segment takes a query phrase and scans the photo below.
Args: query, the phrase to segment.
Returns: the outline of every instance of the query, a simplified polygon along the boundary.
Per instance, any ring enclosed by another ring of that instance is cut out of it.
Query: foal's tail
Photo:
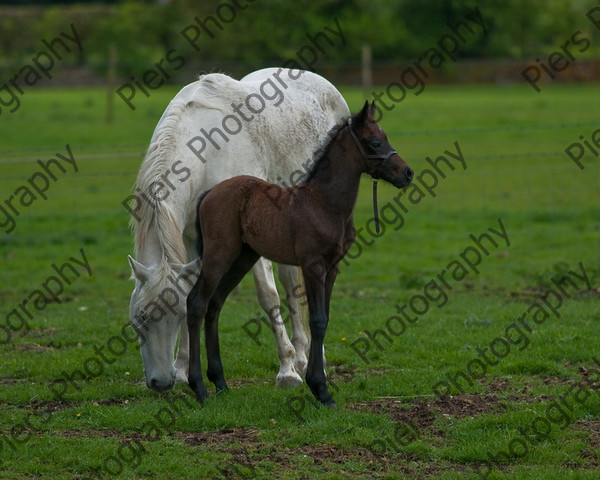
[[[209,189],[201,194],[198,200],[196,209],[196,213],[195,224],[197,235],[196,249],[200,259],[202,259],[203,249],[203,238],[200,221],[200,206],[205,197],[209,194],[211,190]]]

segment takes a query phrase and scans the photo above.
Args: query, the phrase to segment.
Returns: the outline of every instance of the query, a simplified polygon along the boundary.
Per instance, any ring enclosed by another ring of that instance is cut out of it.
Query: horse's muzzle
[[[175,382],[174,378],[169,381],[162,381],[156,378],[152,378],[146,382],[148,388],[150,388],[158,392],[163,392],[169,390],[173,387]]]

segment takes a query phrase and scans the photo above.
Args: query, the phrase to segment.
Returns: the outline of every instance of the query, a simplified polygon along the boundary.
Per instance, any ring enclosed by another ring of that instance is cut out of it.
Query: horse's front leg
[[[187,321],[182,321],[179,332],[180,332],[179,340],[175,363],[176,377],[176,382],[187,382],[189,365],[189,333]]]
[[[302,379],[296,371],[294,367],[295,349],[287,334],[281,313],[280,300],[276,287],[271,263],[267,260],[262,258],[256,262],[253,268],[254,280],[257,291],[258,300],[260,305],[269,317],[277,345],[277,352],[280,364],[280,368],[276,378],[276,386],[281,387],[289,387],[298,385],[302,383]]]
[[[188,381],[189,385],[194,392],[198,401],[202,402],[208,397],[208,393],[204,384],[201,366],[200,335],[200,330],[207,308],[208,299],[202,298],[201,294],[203,279],[203,271],[187,297],[187,323],[189,334],[189,368]]]
[[[326,307],[326,315],[329,322],[330,316],[330,302],[333,289],[334,285],[339,269],[339,261],[331,268],[327,274],[325,282]]]
[[[324,370],[323,353],[323,346],[328,320],[327,314],[328,304],[326,282],[328,269],[324,260],[301,266],[304,276],[310,316],[309,322],[311,338],[307,371],[306,381],[314,396],[322,403],[331,407],[335,407],[335,403],[327,388],[326,378]]]
[[[291,341],[295,351],[294,366],[298,374],[305,376],[308,362],[306,356],[308,352],[309,344],[302,318],[304,309],[306,304],[302,303],[299,299],[304,299],[304,294],[298,295],[303,290],[298,267],[290,265],[278,264],[278,276],[286,292],[286,296],[291,322],[292,336]]]

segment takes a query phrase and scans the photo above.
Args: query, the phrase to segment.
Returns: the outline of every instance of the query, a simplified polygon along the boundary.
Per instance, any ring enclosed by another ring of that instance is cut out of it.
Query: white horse
[[[328,143],[330,130],[351,116],[347,104],[335,87],[325,79],[311,72],[278,68],[255,71],[238,81],[221,74],[208,74],[183,88],[169,104],[158,123],[137,177],[135,203],[128,203],[135,240],[135,260],[129,257],[135,283],[129,310],[130,320],[139,337],[147,386],[158,391],[170,389],[176,380],[187,381],[189,340],[186,319],[186,298],[199,273],[195,248],[196,235],[194,225],[196,200],[200,194],[225,179],[242,174],[251,175],[279,184],[298,183],[314,161],[314,154]],[[288,338],[279,308],[280,303],[270,262],[261,259],[253,269],[259,304],[270,317],[278,348],[280,367],[276,380],[277,386],[291,386],[303,383],[300,375],[306,372],[308,341],[303,325],[298,294],[299,276],[297,267],[278,265],[279,278],[286,291],[291,315],[292,341]],[[176,360],[175,354],[178,332],[180,336]]]

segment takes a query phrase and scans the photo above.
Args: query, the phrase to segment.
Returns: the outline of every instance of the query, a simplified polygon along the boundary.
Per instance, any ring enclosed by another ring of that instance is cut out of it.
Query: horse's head
[[[363,109],[353,117],[351,123],[348,128],[365,162],[365,171],[375,179],[380,178],[399,188],[409,185],[415,173],[389,144],[386,134],[374,119],[375,105],[365,102]]]
[[[166,264],[155,267],[148,267],[130,257],[129,262],[132,269],[132,276],[135,280],[135,287],[131,297],[129,313],[132,326],[139,338],[147,386],[157,391],[164,391],[173,387],[176,375],[174,359],[177,337],[182,320],[186,318],[186,296],[198,277],[199,269],[196,261],[174,268]]]

